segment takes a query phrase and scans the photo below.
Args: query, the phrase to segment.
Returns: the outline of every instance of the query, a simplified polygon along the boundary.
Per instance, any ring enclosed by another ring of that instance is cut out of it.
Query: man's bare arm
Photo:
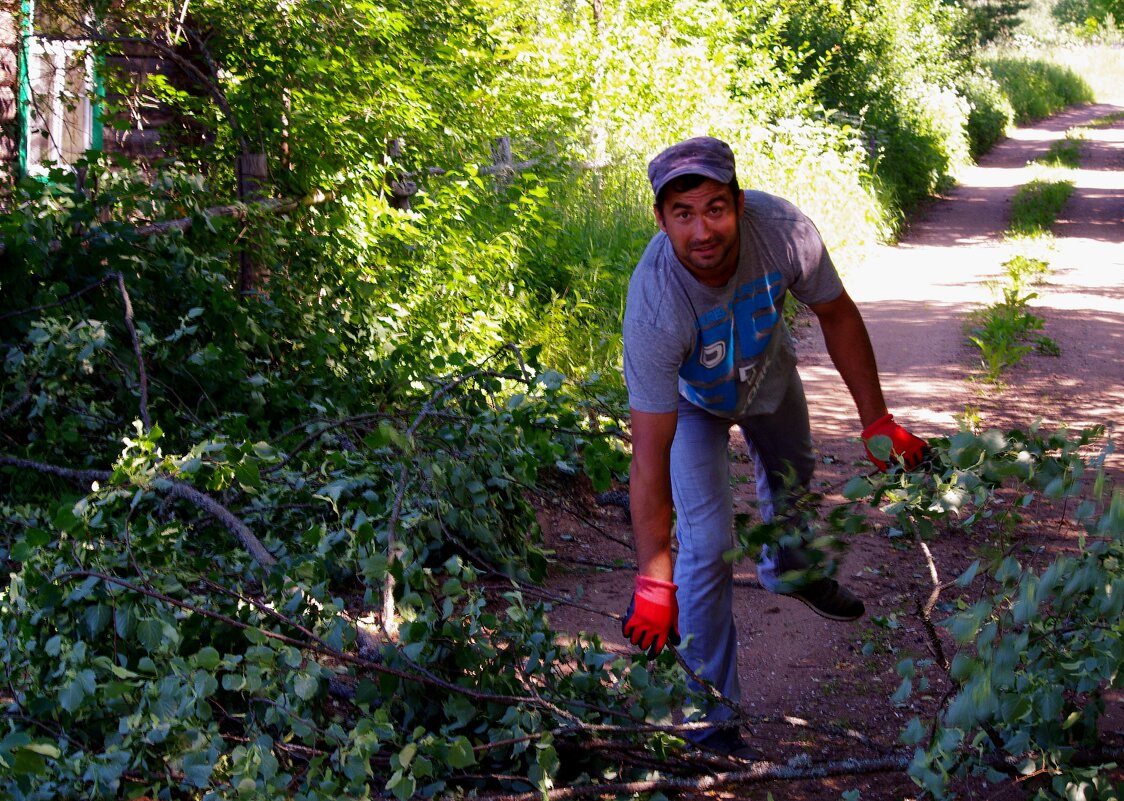
[[[636,549],[639,575],[664,581],[672,581],[673,571],[670,543],[672,508],[670,468],[670,451],[677,424],[677,412],[663,413],[649,413],[631,410],[631,426],[633,451],[630,479],[630,506]]]
[[[881,388],[875,357],[868,333],[860,312],[845,290],[840,296],[831,302],[810,306],[820,323],[828,353],[854,399],[863,428],[868,426],[888,412]]]

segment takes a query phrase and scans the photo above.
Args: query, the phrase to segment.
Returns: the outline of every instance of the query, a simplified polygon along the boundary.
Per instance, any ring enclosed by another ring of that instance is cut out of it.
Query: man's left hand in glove
[[[861,434],[868,457],[884,473],[888,468],[888,463],[874,456],[869,447],[870,441],[877,436],[887,436],[890,440],[891,448],[890,457],[896,461],[900,456],[907,470],[911,470],[920,465],[929,455],[929,446],[925,441],[913,435],[895,422],[892,414],[887,413],[864,429]]]

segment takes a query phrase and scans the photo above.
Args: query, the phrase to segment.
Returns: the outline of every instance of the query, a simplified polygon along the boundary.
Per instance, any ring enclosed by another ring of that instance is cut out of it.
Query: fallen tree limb
[[[920,599],[916,599],[917,613],[928,638],[929,649],[940,666],[946,671],[950,669],[951,663],[945,654],[943,646],[931,616],[939,600],[942,591],[946,585],[941,583],[935,560],[927,544],[918,537],[917,542],[924,555],[932,584],[932,592],[923,604]]]
[[[140,400],[139,405],[139,412],[146,432],[152,429],[152,423],[149,415],[148,402],[149,398],[147,374],[139,339],[134,320],[132,303],[125,282],[123,274],[118,272],[116,277],[124,308],[124,321],[129,334],[137,364]]]
[[[449,682],[427,671],[417,674],[391,667],[371,659],[338,650],[314,635],[311,639],[303,640],[241,621],[224,614],[192,604],[104,572],[88,570],[74,570],[56,576],[56,581],[93,578],[154,599],[194,614],[224,623],[238,629],[258,631],[265,637],[297,648],[329,656],[339,661],[376,672],[462,695],[474,701],[513,705],[524,704],[539,708],[550,708],[539,697],[505,694],[494,694]],[[580,722],[566,730],[591,729],[604,729],[619,730],[620,727],[598,726],[588,727]],[[629,717],[622,710],[621,717]],[[294,623],[294,628],[302,628]]]
[[[483,368],[456,376],[439,387],[423,406],[405,433],[406,441],[412,440],[421,425],[428,417],[436,412],[439,401],[458,387],[470,381],[484,377],[514,379],[521,377]],[[388,565],[392,565],[397,557],[397,527],[400,520],[409,477],[409,461],[404,452],[399,473],[398,482],[390,516],[386,528]],[[388,569],[385,575],[383,590],[382,619],[384,633],[393,641],[398,635],[397,614],[394,601],[395,578],[392,571]],[[506,343],[496,350],[489,359],[494,359],[507,350],[515,354],[521,371],[522,380],[526,380],[527,371],[520,351],[514,344]]]
[[[905,755],[862,760],[847,760],[805,765],[782,765],[770,762],[753,763],[743,770],[686,778],[672,778],[582,786],[571,786],[527,793],[498,795],[477,795],[478,801],[560,801],[577,798],[626,795],[662,791],[707,791],[754,783],[819,779],[831,776],[858,775],[902,771],[908,766],[910,758]]]
[[[155,490],[196,505],[234,534],[249,553],[263,568],[276,564],[276,560],[246,524],[221,504],[209,496],[180,480],[164,476],[155,478],[152,486]],[[0,455],[0,466],[10,466],[52,475],[87,486],[96,482],[108,482],[114,473],[106,470],[82,470],[63,467],[15,457]]]
[[[61,306],[115,279],[118,273],[112,272],[100,279],[80,289],[65,296],[57,301],[22,309],[11,310],[0,315],[0,321],[10,318],[34,313]],[[0,240],[0,256],[4,251],[4,243]]]

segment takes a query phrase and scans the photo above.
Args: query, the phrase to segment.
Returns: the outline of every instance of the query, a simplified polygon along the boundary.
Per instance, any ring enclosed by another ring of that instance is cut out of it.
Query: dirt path
[[[947,429],[954,425],[951,416],[969,406],[978,408],[986,425],[1025,425],[1041,414],[1046,423],[1076,427],[1119,419],[1124,406],[1124,217],[1124,122],[1087,130],[1080,170],[1048,170],[1028,164],[1070,129],[1123,110],[1118,106],[1102,104],[1074,109],[1032,127],[1021,129],[963,176],[960,185],[913,224],[900,246],[882,249],[847,278],[848,289],[862,308],[874,341],[889,403],[899,416],[919,428]],[[1007,387],[998,392],[966,380],[979,354],[963,337],[962,324],[967,312],[996,300],[984,282],[1001,274],[1003,262],[1020,251],[1003,240],[1014,190],[1035,178],[1075,181],[1076,191],[1055,228],[1054,248],[1033,254],[1049,262],[1052,272],[1032,305],[1046,321],[1045,333],[1061,346],[1061,358],[1031,355],[1011,374]],[[830,408],[838,402],[824,363],[802,372]],[[832,434],[851,421],[830,416],[824,422]]]
[[[846,270],[845,283],[862,310],[874,342],[887,400],[900,421],[922,436],[956,431],[956,416],[968,409],[987,427],[1027,427],[1040,416],[1048,428],[1067,423],[1072,428],[1124,419],[1124,120],[1087,131],[1081,170],[1047,174],[1028,164],[1072,128],[1124,110],[1124,101],[1073,109],[1034,126],[1020,129],[962,177],[957,188],[920,214],[898,246],[879,249],[865,263]],[[915,554],[895,549],[882,530],[855,537],[839,577],[867,600],[868,616],[854,624],[829,623],[792,601],[768,594],[757,585],[752,563],[738,564],[735,600],[744,709],[763,720],[744,733],[769,759],[787,759],[803,750],[813,759],[872,756],[893,743],[912,710],[894,708],[887,699],[899,683],[892,666],[903,654],[926,656],[921,631],[911,617],[913,590],[927,581]],[[983,282],[1000,274],[1013,249],[1003,241],[1013,191],[1035,177],[1074,180],[1077,190],[1055,228],[1056,243],[1044,257],[1053,269],[1033,306],[1061,350],[1061,357],[1029,356],[1013,372],[1001,390],[971,380],[979,358],[962,331],[967,313],[996,299]],[[597,529],[568,514],[546,514],[548,532],[562,568],[551,588],[579,598],[586,608],[558,607],[551,618],[561,631],[596,631],[608,646],[628,652],[617,623],[604,614],[623,612],[633,585],[631,534],[620,510],[586,506],[580,514]],[[854,407],[824,351],[818,331],[810,324],[798,332],[801,363],[820,462],[816,483],[828,496],[863,467]],[[863,779],[847,778],[772,789],[776,798],[836,799],[844,788],[860,787],[864,801],[912,798],[914,787],[902,773]],[[873,749],[819,742],[763,718],[783,714],[853,727],[876,743]],[[967,566],[970,543],[948,542],[936,545],[938,562],[948,577]],[[753,498],[752,465],[742,458],[735,460],[735,497],[748,508]],[[765,799],[767,788],[755,788],[725,797]],[[1119,452],[1109,461],[1118,478],[1124,471]],[[978,798],[1021,798],[989,791]],[[735,455],[745,450],[732,438]]]

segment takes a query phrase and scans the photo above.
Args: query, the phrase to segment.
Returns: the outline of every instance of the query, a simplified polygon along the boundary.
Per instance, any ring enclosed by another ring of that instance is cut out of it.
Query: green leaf
[[[873,456],[883,462],[889,462],[891,459],[893,443],[889,436],[883,435],[876,435],[865,442],[867,446]]]
[[[13,750],[11,757],[11,773],[18,776],[25,775],[36,775],[43,774],[47,768],[46,761],[43,756],[24,748]]]
[[[78,587],[71,591],[68,597],[68,602],[73,603],[87,598],[100,581],[99,577],[93,576],[88,576]]]
[[[462,727],[466,725],[474,718],[477,713],[477,709],[475,705],[462,695],[455,694],[446,699],[443,705],[443,709],[446,716],[452,719],[453,723],[456,727]]]
[[[921,742],[926,735],[926,729],[919,718],[915,717],[910,720],[905,729],[901,733],[900,738],[906,745],[915,745]]]
[[[160,620],[153,618],[145,618],[138,622],[136,628],[137,636],[143,646],[147,651],[152,652],[159,651],[163,643],[163,624]]]
[[[357,683],[355,701],[358,704],[371,704],[379,701],[381,697],[377,685],[368,679],[362,679]]]
[[[59,758],[61,754],[60,750],[56,745],[46,742],[33,742],[21,747],[26,750],[48,758],[55,759]]]
[[[450,745],[448,761],[450,766],[457,769],[462,769],[475,764],[476,760],[471,743],[467,738],[462,736],[453,741]]]
[[[411,742],[406,744],[398,753],[396,757],[397,764],[403,769],[407,769],[413,760],[417,753],[418,747],[416,743]]]
[[[91,638],[96,638],[109,623],[111,621],[113,613],[111,607],[101,604],[86,607],[83,617],[87,627],[88,632]]]
[[[318,677],[302,672],[297,674],[294,680],[294,692],[303,700],[309,700],[316,696],[320,685]]]
[[[393,795],[401,801],[406,801],[411,798],[414,794],[416,786],[416,782],[413,776],[398,770],[392,775],[391,779],[387,782],[386,787]]]
[[[245,461],[235,466],[234,472],[236,479],[245,487],[258,488],[262,485],[260,470],[257,461]]]
[[[95,676],[92,670],[86,669],[81,671],[65,684],[59,694],[59,704],[68,712],[73,712],[81,706],[85,698],[93,694],[96,688]]]
[[[981,564],[981,560],[977,559],[956,579],[955,584],[959,587],[963,588],[969,586],[975,577]]]
[[[197,652],[194,658],[194,662],[197,668],[209,671],[213,671],[221,662],[221,656],[218,650],[211,646],[205,646]]]
[[[868,479],[862,476],[855,476],[847,482],[842,491],[844,497],[851,501],[859,500],[869,495],[872,485]]]

